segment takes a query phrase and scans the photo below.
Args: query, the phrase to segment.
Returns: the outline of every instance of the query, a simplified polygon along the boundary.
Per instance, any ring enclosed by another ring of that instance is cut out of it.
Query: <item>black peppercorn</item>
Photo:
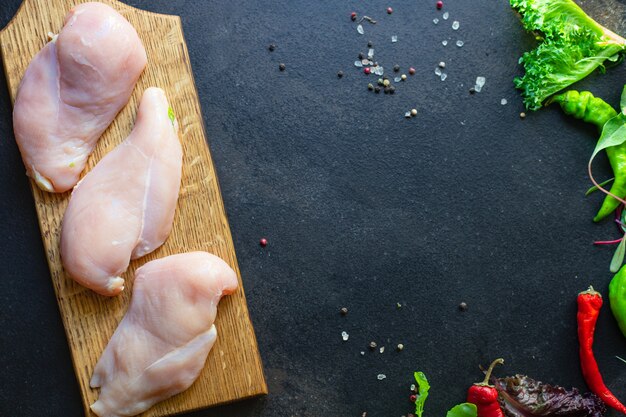
[[[279,65],[279,69],[280,71],[284,71],[286,69],[286,65],[284,63],[280,63]]]
[[[276,49],[276,45],[274,44],[270,44],[268,47],[269,51],[271,52],[275,50]]]
[[[343,71],[339,71],[337,74],[338,78],[342,78],[344,74]]]
[[[394,72],[398,72],[400,70],[400,66],[396,64],[393,68]]]

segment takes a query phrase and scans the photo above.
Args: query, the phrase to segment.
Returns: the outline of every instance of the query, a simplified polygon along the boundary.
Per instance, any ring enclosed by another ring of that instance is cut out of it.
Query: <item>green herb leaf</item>
[[[475,404],[469,403],[463,403],[455,406],[447,412],[446,417],[477,417],[477,408]]]
[[[175,115],[173,109],[170,107],[168,107],[168,116],[172,124],[173,127],[174,125],[175,119]]]
[[[614,254],[610,264],[610,271],[613,273],[617,273],[620,269],[623,263],[626,250],[626,238],[623,238],[620,242]]]
[[[622,114],[626,115],[626,85],[624,85],[621,96],[620,102],[620,106]]]
[[[596,186],[594,185],[586,191],[585,196],[587,196],[598,190],[598,186]],[[600,187],[603,187],[613,181],[614,181],[614,178],[611,178],[599,184]]]
[[[424,409],[424,405],[428,396],[428,392],[430,388],[427,378],[423,372],[415,372],[414,375],[416,382],[418,386],[418,396],[415,402],[416,410],[415,408],[415,413],[417,417],[421,417],[423,413]]]

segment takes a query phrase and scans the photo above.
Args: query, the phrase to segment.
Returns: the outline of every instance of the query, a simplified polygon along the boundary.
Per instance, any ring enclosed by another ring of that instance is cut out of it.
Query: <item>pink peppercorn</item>
[[[355,21],[353,20],[356,20],[357,15],[356,12],[353,12],[350,14],[351,20]]]
[[[371,71],[369,67],[365,67],[367,68],[364,68],[364,73],[366,74],[370,74]]]
[[[267,240],[266,238],[261,238],[259,242],[260,246],[264,247],[267,246],[268,241]]]
[[[436,6],[438,10],[439,8],[439,10],[443,8],[443,1],[437,1]]]
[[[387,14],[391,14],[393,13],[393,9],[390,7],[388,7],[387,10]]]
[[[415,394],[411,394],[409,398],[410,402],[415,403],[415,402],[417,398]]]
[[[409,69],[409,73],[410,75],[414,75],[416,71],[415,68],[411,67]]]

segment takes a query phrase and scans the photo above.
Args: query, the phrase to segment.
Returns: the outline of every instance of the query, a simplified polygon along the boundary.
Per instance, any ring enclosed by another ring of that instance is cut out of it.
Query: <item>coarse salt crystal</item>
[[[357,32],[362,35],[364,34],[364,29],[362,25],[360,23],[357,27]]]
[[[442,75],[442,71],[440,67],[436,67],[434,72],[436,72],[434,73],[438,76],[441,76]]]
[[[371,59],[374,57],[374,49],[370,48],[368,51],[368,58]]]
[[[435,25],[439,23],[439,19],[435,18],[434,20],[433,18],[433,22]]]
[[[461,47],[465,44],[464,43],[462,40],[457,40],[456,42],[456,46],[460,48]]]
[[[448,42],[447,40],[443,40],[442,43],[443,46],[447,46]]]
[[[385,348],[383,345],[379,350],[381,354],[384,353]]]
[[[395,82],[397,83],[401,81],[401,77],[395,77],[394,79],[394,83]]]
[[[447,75],[446,73],[442,73],[440,76],[441,81],[445,81],[446,77],[447,79]]]
[[[452,24],[452,29],[454,30],[458,30],[460,25],[459,21],[454,21]]]
[[[347,332],[343,331],[341,335],[342,335],[342,337],[343,341],[347,341],[349,338],[349,336]]]
[[[409,111],[407,111],[404,116],[405,116],[406,119],[411,118],[411,112]]]
[[[501,100],[501,105],[506,105],[508,103],[507,99],[503,98]]]
[[[354,64],[357,67],[362,67],[363,65],[361,61],[355,61]]]
[[[442,17],[443,17],[444,20],[447,20],[449,17],[449,12],[445,12]]]
[[[475,84],[477,87],[481,87],[485,85],[486,79],[486,78],[482,76],[478,76],[476,79]]]
[[[397,35],[393,35],[391,38],[391,42],[393,43],[397,42],[398,38]]]
[[[386,377],[386,375],[384,374],[378,374],[377,377],[378,380],[384,380]]]

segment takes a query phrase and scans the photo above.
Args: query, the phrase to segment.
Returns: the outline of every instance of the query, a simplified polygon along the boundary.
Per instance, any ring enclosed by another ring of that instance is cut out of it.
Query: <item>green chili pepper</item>
[[[608,103],[587,91],[580,92],[571,90],[551,98],[550,103],[554,102],[559,103],[565,114],[569,115],[595,125],[601,131],[606,122],[616,116],[617,112]],[[626,143],[606,148],[607,157],[614,173],[615,180],[610,190],[611,193],[619,197],[626,197]],[[594,219],[597,222],[605,218],[619,206],[620,202],[608,194],[605,198],[601,207]]]
[[[626,266],[623,266],[613,278],[609,286],[609,293],[610,307],[622,333],[626,336]]]

